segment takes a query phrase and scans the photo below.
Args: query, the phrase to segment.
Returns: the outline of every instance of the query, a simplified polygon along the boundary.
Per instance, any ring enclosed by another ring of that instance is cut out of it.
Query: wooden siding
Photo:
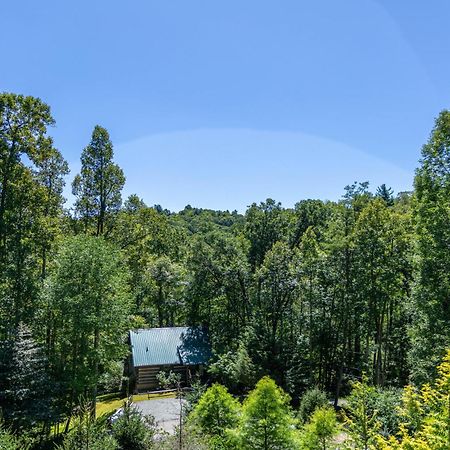
[[[182,377],[182,382],[186,384],[187,378],[187,372],[188,366],[177,365],[175,366],[144,366],[135,368],[136,374],[136,390],[139,392],[146,391],[160,387],[157,378],[158,373],[162,371],[171,371],[175,373],[180,373]]]

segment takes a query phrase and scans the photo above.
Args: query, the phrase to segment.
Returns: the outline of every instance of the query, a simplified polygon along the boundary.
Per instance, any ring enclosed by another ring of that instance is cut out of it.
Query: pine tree
[[[125,182],[125,178],[122,169],[113,162],[113,146],[107,130],[97,125],[94,129],[90,144],[83,150],[81,158],[81,173],[76,176],[72,185],[73,193],[77,198],[75,205],[75,209],[78,215],[82,220],[87,233],[91,227],[94,227],[93,233],[99,236],[110,230],[112,217],[119,211],[121,204],[121,191]]]
[[[380,198],[385,202],[387,206],[392,206],[394,203],[393,192],[392,188],[386,186],[386,184],[382,184],[382,185],[378,187],[376,192],[376,196]]]
[[[52,418],[53,409],[50,389],[51,385],[46,369],[47,363],[43,350],[34,340],[28,327],[21,323],[15,333],[8,352],[10,358],[7,371],[4,394],[5,400],[5,405],[4,415],[6,420],[11,423],[14,429],[29,429],[39,424],[48,423]]]

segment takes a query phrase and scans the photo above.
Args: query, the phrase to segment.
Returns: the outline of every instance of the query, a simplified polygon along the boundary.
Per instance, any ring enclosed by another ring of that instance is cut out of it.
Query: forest
[[[106,129],[95,125],[91,139],[80,152],[81,168],[71,185],[75,203],[68,205],[62,194],[70,167],[50,137],[54,121],[49,106],[38,98],[3,92],[0,101],[0,449],[139,449],[162,448],[209,449],[450,449],[450,111],[440,111],[418,161],[413,191],[394,194],[388,183],[372,188],[367,181],[348,182],[339,201],[300,199],[291,209],[272,199],[249,205],[245,213],[196,208],[189,205],[177,212],[146,204],[137,194],[122,198],[126,175],[114,161],[113,144]],[[121,391],[126,400],[127,382],[124,366],[129,351],[127,335],[128,329],[178,326],[201,326],[208,330],[213,354],[205,379],[194,384],[183,423],[175,436],[156,437],[156,431],[125,400],[123,417],[111,428],[96,412],[99,397]]]

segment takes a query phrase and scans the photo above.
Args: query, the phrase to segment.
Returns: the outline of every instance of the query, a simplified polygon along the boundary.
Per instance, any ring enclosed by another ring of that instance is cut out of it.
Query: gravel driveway
[[[179,399],[173,398],[163,398],[165,399],[144,400],[134,404],[139,411],[144,415],[150,415],[154,417],[158,427],[171,434],[175,432],[175,427],[179,425],[180,409],[180,403]],[[185,403],[184,399],[182,403]]]

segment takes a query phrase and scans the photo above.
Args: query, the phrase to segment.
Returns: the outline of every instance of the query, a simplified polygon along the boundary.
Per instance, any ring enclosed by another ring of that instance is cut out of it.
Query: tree
[[[402,341],[407,332],[408,318],[406,307],[408,297],[410,277],[408,222],[390,209],[379,198],[371,201],[361,210],[355,225],[353,245],[355,249],[355,286],[357,290],[356,298],[360,313],[358,327],[362,340],[361,351],[364,356],[364,369],[371,374],[376,385],[385,385],[388,371],[392,371],[394,376],[404,382],[407,374],[400,371],[398,366],[406,366],[406,352],[395,355],[395,350],[403,348]],[[396,356],[401,361],[391,361],[388,355]],[[403,333],[396,332],[403,329]]]
[[[174,326],[177,314],[183,307],[183,293],[185,284],[183,278],[184,275],[182,267],[171,261],[167,256],[163,256],[150,261],[147,266],[146,276],[148,283],[149,296],[152,300],[152,304],[156,306],[158,322],[158,327],[169,326]]]
[[[78,412],[74,426],[69,433],[65,435],[63,443],[57,450],[119,450],[118,443],[105,427],[104,421],[96,420],[91,413],[91,406],[87,403],[82,403]]]
[[[335,412],[330,406],[317,408],[312,415],[310,421],[305,425],[301,440],[302,443],[301,448],[308,450],[314,450],[318,449],[325,450],[330,449],[329,445],[337,433],[339,429]]]
[[[5,356],[9,358],[7,371],[5,376],[3,416],[16,430],[29,431],[40,424],[48,425],[52,418],[52,401],[50,389],[50,380],[47,370],[47,361],[43,351],[35,342],[28,327],[21,323],[17,329],[10,345],[10,350]]]
[[[292,426],[292,419],[289,404],[289,396],[277,386],[273,380],[268,377],[264,377],[257,384],[255,388],[249,395],[243,404],[242,417],[240,428],[240,434],[242,441],[242,447],[246,449],[257,449],[267,450],[292,449],[294,439]]]
[[[0,97],[0,295],[2,299],[0,306],[0,335],[2,339],[8,338],[8,334],[22,321],[30,324],[36,311],[40,277],[45,271],[46,254],[55,237],[61,212],[60,187],[63,183],[62,177],[67,171],[67,166],[61,155],[53,146],[52,140],[47,135],[47,128],[54,124],[49,107],[39,99],[21,95],[2,93]],[[48,181],[51,177],[54,188],[49,188]],[[53,165],[51,176],[48,168]],[[57,159],[59,164],[52,164]]]
[[[264,260],[265,255],[275,242],[286,239],[286,234],[288,223],[288,219],[280,204],[271,199],[267,199],[265,202],[261,202],[260,205],[252,204],[246,213],[246,217],[245,234],[250,243],[249,260],[253,270],[260,266]]]
[[[256,273],[257,281],[256,294],[254,300],[254,325],[256,332],[255,346],[259,351],[262,366],[280,380],[284,371],[286,360],[279,358],[283,355],[281,350],[291,336],[287,325],[292,318],[293,303],[296,297],[295,295],[299,285],[299,265],[298,252],[290,248],[287,243],[277,242],[266,255],[263,263]]]
[[[90,144],[83,150],[81,158],[81,173],[76,176],[72,185],[73,194],[77,197],[75,204],[75,211],[84,223],[85,232],[89,231],[90,225],[94,225],[94,234],[98,236],[110,231],[112,225],[111,221],[113,216],[119,211],[121,204],[121,191],[125,182],[125,178],[122,169],[113,162],[113,146],[107,130],[97,125],[94,129]]]
[[[232,389],[237,390],[243,390],[251,387],[255,384],[257,371],[255,365],[249,355],[246,347],[246,343],[241,340],[236,351],[230,351],[219,356],[218,360],[209,367],[208,371]]]
[[[432,385],[426,384],[419,390],[410,385],[404,388],[403,401],[400,410],[400,421],[398,437],[394,436],[379,439],[381,449],[399,449],[445,450],[450,448],[450,349],[448,351],[442,362],[437,368],[438,376]]]
[[[86,236],[78,236],[67,240],[59,253],[57,260],[57,269],[51,278],[48,294],[54,317],[53,328],[51,332],[53,344],[52,361],[58,374],[62,377],[70,392],[69,407],[78,401],[79,397],[86,392],[90,392],[94,413],[100,370],[106,363],[120,359],[126,354],[126,346],[124,338],[127,329],[130,309],[130,298],[127,285],[128,273],[123,265],[120,252],[112,245],[102,239]]]
[[[377,418],[377,411],[372,409],[372,399],[375,394],[375,388],[368,385],[367,377],[364,374],[362,381],[357,381],[353,383],[353,388],[350,396],[348,399],[348,408],[349,412],[345,418],[347,427],[347,431],[350,436],[351,442],[358,448],[365,450],[369,450],[376,444],[380,428],[380,424]]]
[[[326,394],[318,388],[313,388],[306,391],[303,395],[300,402],[299,411],[298,415],[300,420],[304,423],[308,422],[316,409],[323,408],[328,404],[328,400]]]
[[[313,200],[309,199],[307,200],[302,200],[295,205],[295,220],[294,231],[292,235],[291,242],[291,246],[298,246],[300,243],[303,235],[310,226],[316,235],[320,237],[326,227],[328,221],[332,210],[329,205],[319,200]]]
[[[442,111],[436,120],[435,126],[427,143],[423,146],[421,164],[416,173],[415,188],[414,218],[417,237],[416,251],[417,259],[413,297],[413,306],[414,320],[411,328],[412,346],[409,356],[412,380],[418,385],[433,379],[436,373],[436,368],[450,341],[450,279],[448,275],[448,263],[450,259],[450,229],[448,225],[450,221],[450,111]]]
[[[250,319],[250,269],[247,260],[248,244],[246,240],[223,231],[216,230],[195,236],[190,243],[187,264],[187,268],[191,274],[186,294],[187,319],[190,323],[208,325],[214,350],[224,353],[235,350],[233,342],[246,328]]]
[[[155,431],[154,419],[148,416],[144,418],[140,412],[128,401],[125,402],[122,408],[122,414],[112,426],[112,433],[118,444],[120,450],[147,450],[151,448]]]
[[[3,252],[7,233],[6,212],[8,207],[9,197],[13,188],[12,184],[18,168],[21,164],[20,159],[21,155],[26,155],[33,163],[39,153],[39,141],[46,136],[47,126],[52,125],[54,121],[50,113],[50,108],[39,99],[21,95],[2,93],[0,97],[0,213],[0,248]]]
[[[52,139],[41,140],[41,146],[42,150],[36,160],[36,179],[42,187],[43,193],[42,195],[43,199],[42,210],[45,226],[39,240],[41,244],[41,278],[45,280],[47,272],[47,261],[52,248],[52,244],[60,233],[61,223],[61,216],[64,199],[62,195],[65,184],[63,177],[69,173],[68,165],[58,150],[54,149]]]
[[[237,426],[239,418],[240,406],[238,402],[230,395],[224,386],[217,384],[213,384],[202,396],[193,411],[191,417],[199,426],[202,432],[210,436],[219,436],[223,437],[227,429],[233,428]]]
[[[392,206],[394,203],[393,192],[392,188],[389,188],[385,185],[387,184],[383,184],[378,187],[376,192],[376,196],[380,198],[385,202],[387,206]]]

